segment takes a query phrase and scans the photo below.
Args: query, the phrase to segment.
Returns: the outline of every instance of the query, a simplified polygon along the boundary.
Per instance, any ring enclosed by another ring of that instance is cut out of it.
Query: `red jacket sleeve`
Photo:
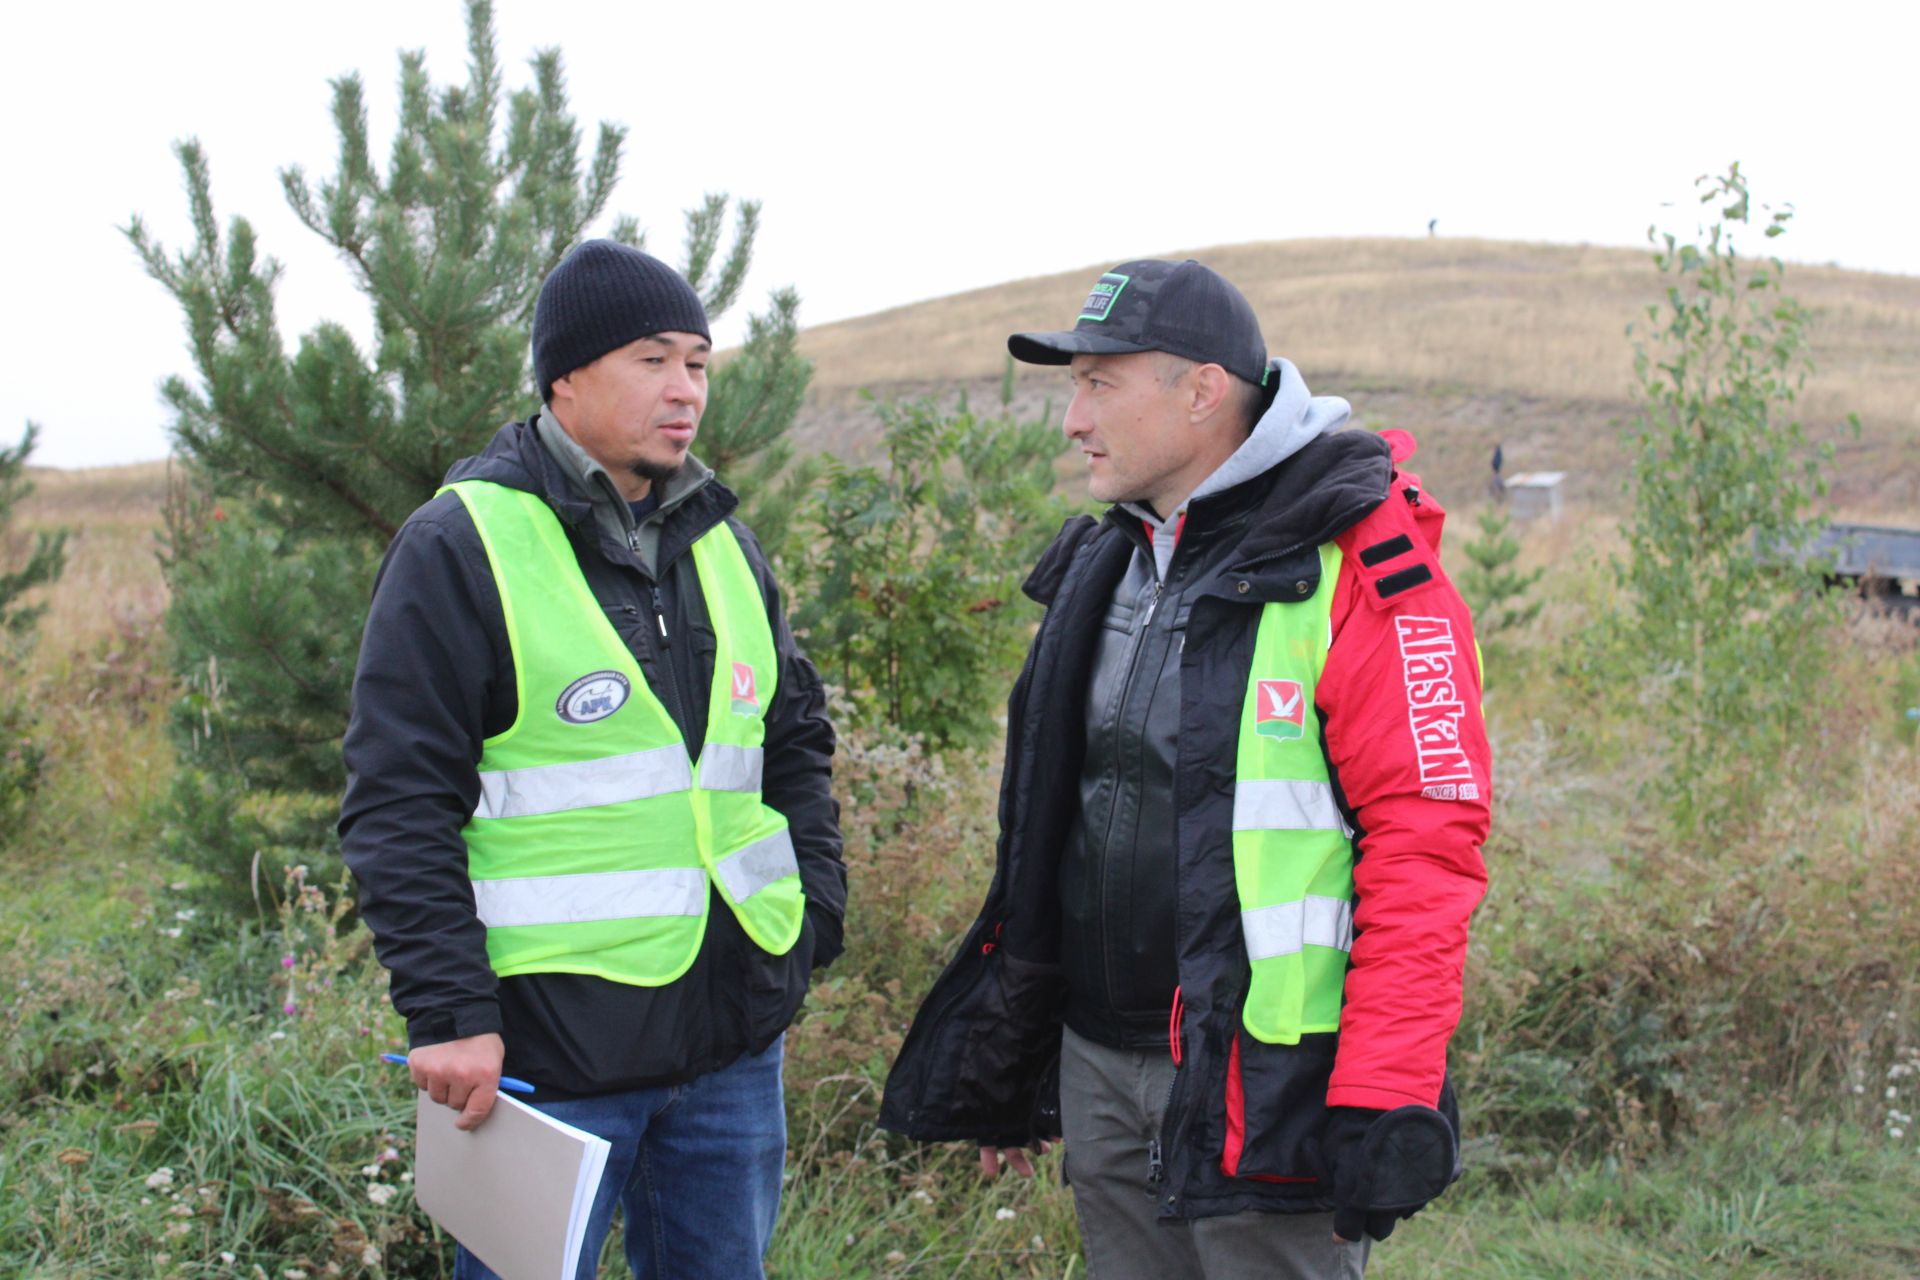
[[[1388,1109],[1408,1104],[1436,1105],[1445,1070],[1447,1043],[1460,1018],[1468,922],[1487,885],[1481,850],[1490,820],[1490,753],[1481,712],[1481,677],[1469,612],[1437,561],[1440,509],[1411,476],[1399,475],[1383,506],[1336,539],[1344,555],[1333,606],[1331,646],[1316,693],[1330,758],[1357,823],[1355,936],[1328,1105]]]

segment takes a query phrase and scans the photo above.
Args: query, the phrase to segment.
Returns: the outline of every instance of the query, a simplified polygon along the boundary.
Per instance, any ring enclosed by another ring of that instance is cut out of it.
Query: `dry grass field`
[[[1645,250],[1443,239],[1429,240],[1304,240],[1174,251],[1164,256],[1199,258],[1242,286],[1261,318],[1271,351],[1293,358],[1315,391],[1348,396],[1362,422],[1412,429],[1423,445],[1415,468],[1456,504],[1479,495],[1494,442],[1505,445],[1507,470],[1569,469],[1571,493],[1609,507],[1620,499],[1619,421],[1631,412],[1632,366],[1625,331],[1659,295],[1661,284]],[[1788,267],[1787,287],[1814,311],[1813,348],[1819,366],[1800,405],[1811,435],[1837,444],[1836,500],[1850,512],[1895,517],[1920,505],[1920,279],[1797,265]],[[802,438],[837,452],[858,452],[867,416],[852,396],[861,387],[884,396],[965,385],[978,403],[1002,374],[1008,332],[1067,327],[1088,284],[1110,264],[1091,264],[1073,271],[1010,283],[809,329],[800,344],[816,365],[814,392],[802,426]],[[1037,411],[1050,394],[1057,419],[1067,382],[1056,370],[1022,368],[1020,408]],[[1863,420],[1858,441],[1836,430],[1850,410]]]
[[[69,471],[31,468],[35,491],[23,505],[14,527],[20,537],[40,529],[67,528],[67,567],[55,586],[44,594],[48,612],[39,625],[40,640],[33,659],[40,670],[69,661],[130,630],[146,630],[156,623],[166,601],[155,539],[166,494],[168,463],[159,462]]]

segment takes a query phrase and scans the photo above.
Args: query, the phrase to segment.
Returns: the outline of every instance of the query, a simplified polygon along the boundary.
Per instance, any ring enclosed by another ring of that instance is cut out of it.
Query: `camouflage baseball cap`
[[[1140,260],[1120,264],[1100,277],[1090,292],[1072,330],[1010,335],[1008,351],[1019,361],[1048,365],[1068,365],[1074,355],[1162,351],[1203,363],[1215,363],[1248,382],[1263,385],[1268,366],[1264,337],[1249,303],[1231,283],[1194,259],[1184,261]]]

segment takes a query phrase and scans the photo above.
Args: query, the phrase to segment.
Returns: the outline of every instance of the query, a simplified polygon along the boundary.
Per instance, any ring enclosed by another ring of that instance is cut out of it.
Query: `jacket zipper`
[[[1141,656],[1151,635],[1152,623],[1164,590],[1164,580],[1156,579],[1145,616],[1130,648],[1127,674],[1118,703],[1123,715],[1138,673]],[[1109,1003],[1114,999],[1115,987],[1111,966],[1107,913],[1109,860],[1102,856],[1099,888],[1099,901],[1096,916],[1099,922],[1099,941],[1103,975],[1106,986],[1105,998]],[[1116,775],[1114,791],[1110,800],[1103,849],[1111,847],[1120,793],[1119,779]]]
[[[670,642],[657,584],[650,587],[654,628],[645,627],[640,607],[630,603],[621,603],[621,611],[640,624],[637,628],[647,649],[656,662],[660,677],[660,688],[655,689],[655,693],[665,705],[670,717],[685,739],[685,723],[680,705],[670,649]]]

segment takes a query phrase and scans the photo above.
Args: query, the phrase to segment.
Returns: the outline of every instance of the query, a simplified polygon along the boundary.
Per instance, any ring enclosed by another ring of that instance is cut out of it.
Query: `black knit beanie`
[[[600,239],[583,242],[542,283],[531,328],[534,369],[542,403],[550,401],[552,382],[637,339],[662,332],[693,332],[712,341],[701,300],[678,272],[646,253],[611,240]]]

